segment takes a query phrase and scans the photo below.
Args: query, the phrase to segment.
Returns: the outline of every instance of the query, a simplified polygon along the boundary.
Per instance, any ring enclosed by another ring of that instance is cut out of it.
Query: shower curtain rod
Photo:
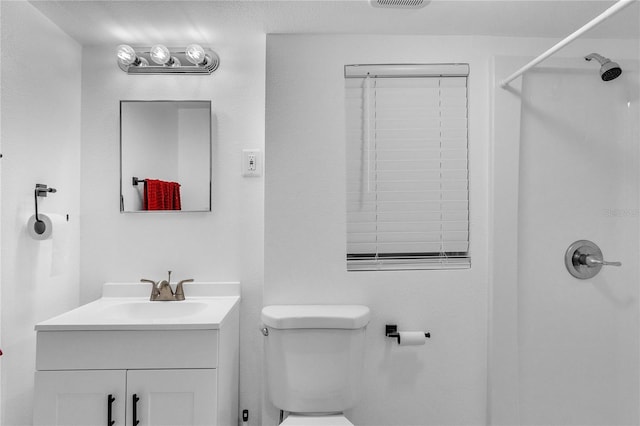
[[[618,2],[606,10],[601,14],[573,33],[533,60],[500,82],[501,88],[506,88],[509,83],[517,78],[527,71],[532,68],[570,43],[583,34],[623,9],[633,4],[636,0],[618,0]]]

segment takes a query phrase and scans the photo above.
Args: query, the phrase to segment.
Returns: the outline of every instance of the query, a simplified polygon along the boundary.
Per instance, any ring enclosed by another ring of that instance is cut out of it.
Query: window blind
[[[418,66],[419,72],[396,65],[388,73],[382,65],[372,71],[367,65],[355,70],[345,67],[347,151],[347,270],[469,268],[469,229],[467,94],[468,64],[465,72],[442,74],[442,65],[434,66],[434,73],[429,75],[429,66]],[[377,74],[392,75],[381,78]]]

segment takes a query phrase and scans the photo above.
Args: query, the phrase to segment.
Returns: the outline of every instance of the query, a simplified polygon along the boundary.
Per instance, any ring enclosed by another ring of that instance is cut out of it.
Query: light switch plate
[[[246,177],[258,177],[262,175],[263,166],[262,153],[259,149],[243,149],[242,158],[242,175]]]

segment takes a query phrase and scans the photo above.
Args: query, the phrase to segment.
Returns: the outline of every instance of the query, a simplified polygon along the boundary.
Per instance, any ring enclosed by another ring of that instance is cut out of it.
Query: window
[[[470,70],[468,64],[440,64],[432,65],[345,65],[347,151],[347,268],[351,270],[453,269],[470,267],[469,244],[468,146],[467,115],[467,78]]]

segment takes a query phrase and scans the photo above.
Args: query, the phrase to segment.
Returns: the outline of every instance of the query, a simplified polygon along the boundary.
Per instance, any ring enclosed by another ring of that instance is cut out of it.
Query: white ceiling
[[[129,43],[133,44],[198,42],[213,45],[234,34],[297,33],[482,35],[562,38],[577,29],[612,5],[616,1],[584,0],[502,0],[496,1],[470,0],[433,0],[425,8],[417,10],[398,10],[372,8],[367,0],[273,0],[251,1],[240,0],[192,1],[182,0],[164,1],[144,0],[132,1],[30,0],[32,4],[81,44],[90,45]],[[588,38],[640,38],[640,0],[590,32]]]

